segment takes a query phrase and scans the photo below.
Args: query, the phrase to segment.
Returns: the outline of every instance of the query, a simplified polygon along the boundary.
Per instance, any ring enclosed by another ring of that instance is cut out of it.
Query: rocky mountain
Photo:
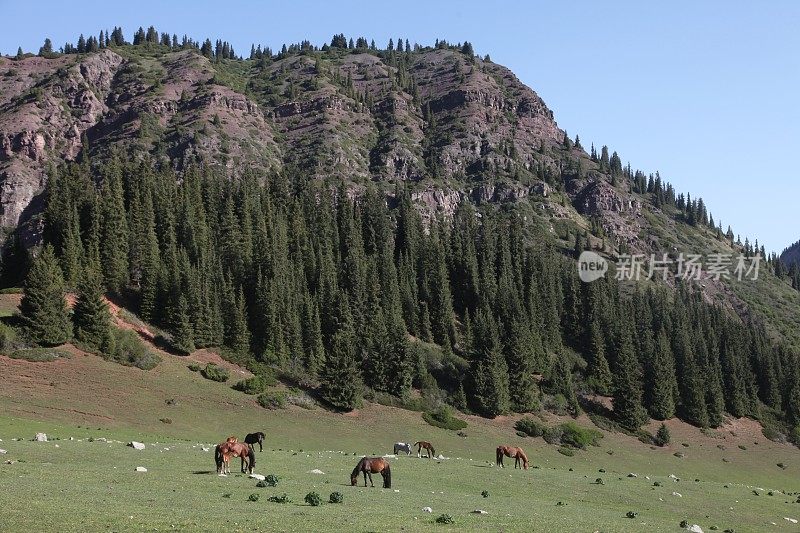
[[[118,154],[148,158],[179,170],[194,162],[222,167],[234,179],[246,169],[255,169],[266,177],[278,172],[337,183],[345,179],[354,195],[370,180],[381,186],[390,202],[397,184],[405,183],[425,216],[450,216],[463,199],[479,204],[523,204],[533,225],[567,251],[580,234],[588,246],[611,258],[630,253],[740,253],[743,247],[709,223],[695,224],[669,184],[623,168],[617,155],[590,153],[560,130],[547,104],[507,68],[473,55],[470,48],[443,44],[403,51],[362,48],[296,46],[277,55],[266,54],[252,59],[219,59],[196,48],[147,43],[108,47],[92,53],[0,58],[0,225],[10,231],[17,227],[30,245],[38,242],[43,189],[55,165],[89,154],[93,162]],[[743,315],[753,313],[765,317],[774,334],[800,343],[800,332],[779,308],[796,309],[800,299],[784,282],[766,273],[762,279],[766,289],[752,289],[706,276],[701,284],[708,300],[718,301]],[[779,307],[762,305],[767,294],[781,303]]]

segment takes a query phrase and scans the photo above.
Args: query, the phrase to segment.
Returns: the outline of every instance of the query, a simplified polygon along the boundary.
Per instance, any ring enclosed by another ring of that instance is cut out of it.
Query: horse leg
[[[258,451],[263,452],[263,445],[261,441],[259,441],[259,446],[260,450]]]
[[[367,470],[364,470],[363,474],[364,474],[365,487],[367,487],[367,477],[368,473]]]
[[[369,477],[370,486],[374,488],[374,485],[373,480],[371,474],[372,473],[368,471],[367,473]]]

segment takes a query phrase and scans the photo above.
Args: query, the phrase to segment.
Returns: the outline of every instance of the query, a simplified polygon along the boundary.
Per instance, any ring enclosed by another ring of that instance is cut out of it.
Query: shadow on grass
[[[200,470],[198,471],[193,471],[192,474],[199,475],[205,475],[212,474],[216,474],[216,471],[206,470]]]

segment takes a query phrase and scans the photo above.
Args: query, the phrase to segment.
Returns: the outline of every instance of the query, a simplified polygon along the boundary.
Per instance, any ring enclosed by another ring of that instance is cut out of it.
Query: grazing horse
[[[381,473],[384,483],[383,488],[391,488],[391,471],[389,462],[382,458],[373,458],[363,457],[351,473],[351,486],[356,486],[359,473],[363,473],[365,482],[365,488],[367,485],[367,478],[369,475],[369,481],[372,487],[374,487],[371,474],[374,473]]]
[[[427,458],[431,458],[435,456],[435,452],[434,448],[430,442],[424,441],[417,441],[412,446],[418,446],[417,456],[421,458],[421,452],[424,448],[427,452]]]
[[[400,442],[395,442],[393,450],[393,454],[397,455],[399,451],[400,452],[404,452],[408,455],[410,455],[412,451],[412,445],[408,443]]]
[[[252,474],[255,466],[255,454],[253,449],[247,444],[237,442],[234,436],[215,447],[215,460],[218,474],[230,474],[229,464],[231,457],[241,457],[241,469],[242,473],[248,473]],[[247,471],[245,466],[247,464]]]
[[[519,467],[521,462],[524,469],[528,470],[528,459],[526,454],[521,448],[502,445],[497,447],[496,452],[496,464],[500,467],[504,467],[503,460],[504,456],[515,458],[515,469]]]
[[[259,445],[259,451],[263,453],[263,442],[265,439],[265,434],[262,432],[257,432],[246,435],[244,442],[249,445],[253,450],[256,443]]]

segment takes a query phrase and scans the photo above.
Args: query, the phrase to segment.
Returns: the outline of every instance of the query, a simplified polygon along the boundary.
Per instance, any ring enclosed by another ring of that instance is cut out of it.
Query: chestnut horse
[[[421,450],[424,449],[427,451],[427,458],[431,458],[435,456],[435,452],[434,448],[430,442],[424,441],[418,441],[413,444],[412,447],[417,445],[418,449],[417,456],[421,458]]]
[[[240,443],[235,437],[229,437],[225,442],[216,446],[215,451],[215,460],[218,474],[230,474],[229,465],[231,457],[240,457],[241,461],[241,469],[242,473],[248,473],[252,474],[255,464],[255,454],[253,449],[248,444]],[[247,463],[247,471],[245,466]]]
[[[367,485],[367,478],[369,475],[369,481],[372,487],[374,487],[371,474],[374,473],[381,473],[384,483],[383,488],[391,488],[391,471],[389,462],[382,458],[373,458],[363,457],[351,473],[351,486],[356,486],[359,473],[363,473],[365,482],[365,488]]]
[[[519,467],[521,462],[524,469],[528,470],[528,459],[526,454],[521,448],[502,445],[497,447],[496,452],[496,464],[500,467],[504,467],[503,460],[504,456],[515,458],[515,469]]]

